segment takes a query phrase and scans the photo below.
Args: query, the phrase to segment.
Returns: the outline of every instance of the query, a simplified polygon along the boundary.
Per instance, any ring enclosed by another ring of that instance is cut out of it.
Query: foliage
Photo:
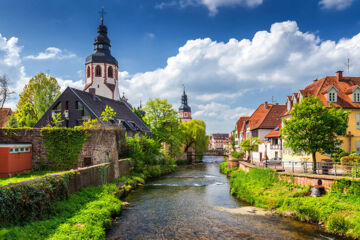
[[[244,152],[242,152],[232,151],[231,154],[232,157],[236,159],[239,159],[244,157],[245,156]]]
[[[49,162],[49,169],[54,170],[66,170],[76,167],[77,163],[80,153],[82,146],[86,139],[86,135],[85,130],[78,128],[50,128],[46,127],[41,129],[41,132],[44,144],[46,148],[46,154],[48,158]]]
[[[171,157],[175,157],[181,154],[181,148],[182,142],[180,125],[177,116],[177,112],[173,109],[171,104],[165,99],[161,100],[162,99],[155,98],[157,99],[148,101],[144,110],[146,113],[143,119],[152,132],[153,138],[159,143],[166,143],[168,147],[167,151],[168,151]]]
[[[105,122],[113,121],[115,116],[116,116],[116,111],[115,113],[114,109],[107,105],[106,106],[106,107],[102,113],[101,114],[100,119]]]
[[[316,172],[316,152],[328,154],[332,153],[334,150],[334,146],[340,145],[341,142],[338,138],[339,135],[345,135],[348,124],[348,115],[349,113],[341,108],[332,107],[328,108],[324,106],[319,98],[310,96],[306,96],[299,104],[295,104],[291,112],[291,117],[289,120],[285,120],[282,130],[282,137],[285,141],[285,146],[291,149],[293,152],[298,153],[304,152],[307,154],[312,154],[314,166],[313,171]]]
[[[324,222],[326,227],[327,231],[346,234],[355,237],[360,237],[360,202],[359,198],[360,190],[360,181],[354,181],[346,179],[337,180],[333,185],[331,192],[324,196],[315,198],[308,196],[309,188],[299,186],[280,180],[277,173],[269,169],[257,169],[252,169],[247,173],[241,170],[232,174],[230,184],[232,194],[256,206],[271,209],[276,209],[281,214],[290,214],[302,221]]]
[[[109,227],[111,223],[110,218],[119,212],[121,208],[121,202],[118,198],[120,194],[119,190],[114,183],[100,186],[83,188],[76,193],[70,195],[68,200],[55,202],[53,205],[53,215],[46,219],[30,222],[23,226],[11,226],[4,228],[0,231],[0,239],[6,239],[10,240],[15,239],[57,239],[105,239],[105,229]]]
[[[85,129],[91,129],[100,128],[101,126],[101,125],[98,120],[99,119],[90,119],[88,120],[83,122],[82,128],[83,127]]]
[[[142,171],[146,164],[147,165],[154,165],[158,163],[159,163],[160,147],[159,143],[152,139],[146,136],[141,136],[137,133],[134,137],[126,139],[129,153],[128,153],[131,158],[135,160],[135,170],[138,171]]]
[[[52,116],[51,125],[54,127],[60,127],[63,121],[61,112],[57,113],[56,113]]]
[[[10,116],[7,124],[5,127],[8,128],[17,128],[19,127],[18,123],[14,114]]]
[[[139,109],[133,108],[133,112],[137,115],[137,117],[141,120],[146,124],[143,118],[144,118],[143,112],[144,113],[146,113],[142,111],[142,109],[137,108]]]
[[[20,127],[25,126],[31,127],[39,120],[52,104],[53,104],[60,94],[60,88],[58,84],[56,79],[50,76],[47,76],[43,73],[41,73],[30,79],[28,84],[26,84],[23,90],[20,94],[20,98],[17,104],[17,109],[15,115],[17,121]]]
[[[182,139],[184,146],[185,144],[184,152],[187,152],[190,147],[192,147],[195,151],[196,152],[201,153],[206,151],[207,146],[209,142],[209,138],[206,134],[206,125],[204,121],[200,120],[190,120],[192,121],[182,123],[181,130],[182,128]]]
[[[0,178],[0,186],[3,186],[11,184],[25,181],[30,180],[35,178],[44,177],[44,176],[52,174],[57,173],[56,171],[26,171],[26,172],[22,174],[18,174],[12,177]]]
[[[259,143],[260,145],[261,143],[261,142],[259,138],[255,137],[249,137],[240,143],[240,147],[241,147],[243,151],[248,152],[249,152],[249,158],[251,154],[251,151],[257,151]]]
[[[236,134],[236,127],[232,132],[230,139],[231,147],[232,145],[232,150],[234,150],[235,152],[236,146],[236,140],[235,142]]]
[[[226,175],[229,176],[230,176],[231,173],[236,171],[240,168],[237,168],[237,167],[229,169],[228,166],[228,162],[226,161],[223,162],[219,164],[219,169],[221,173]]]
[[[331,155],[331,156],[335,162],[340,162],[341,158],[349,155],[348,154],[345,150],[344,150],[341,148],[336,148],[332,154]]]
[[[15,223],[28,221],[47,216],[52,212],[51,204],[50,203],[55,200],[65,200],[68,196],[67,184],[68,174],[63,174],[54,176],[46,177],[28,184],[21,185],[17,185],[7,188],[0,188],[0,222],[5,223]]]

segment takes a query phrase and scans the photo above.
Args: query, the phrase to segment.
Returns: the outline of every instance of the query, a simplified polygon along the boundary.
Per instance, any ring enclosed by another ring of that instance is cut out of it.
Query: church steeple
[[[108,37],[108,30],[104,23],[104,10],[102,7],[101,16],[101,23],[97,29],[97,35],[94,41],[94,52],[86,58],[85,68],[86,66],[86,82],[85,86],[84,91],[90,91],[98,95],[117,100],[120,100],[120,96],[118,86],[118,63],[116,59],[112,56],[110,51],[111,47],[110,40]]]
[[[192,119],[191,116],[191,108],[188,104],[188,99],[187,95],[185,91],[185,87],[183,84],[183,94],[181,98],[181,106],[179,107],[179,111],[178,116],[180,120],[180,121],[185,122],[190,121]]]

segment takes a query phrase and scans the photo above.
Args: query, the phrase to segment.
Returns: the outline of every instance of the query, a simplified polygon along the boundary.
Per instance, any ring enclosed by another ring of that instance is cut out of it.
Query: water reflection
[[[222,157],[206,156],[203,164],[182,167],[178,172],[155,181],[150,182],[143,187],[138,189],[128,196],[127,200],[132,206],[128,209],[123,211],[122,215],[108,234],[108,239],[337,239],[325,233],[315,225],[306,224],[272,215],[257,215],[245,214],[234,211],[230,211],[247,205],[233,198],[229,193],[228,179],[219,172],[218,164],[222,161]]]

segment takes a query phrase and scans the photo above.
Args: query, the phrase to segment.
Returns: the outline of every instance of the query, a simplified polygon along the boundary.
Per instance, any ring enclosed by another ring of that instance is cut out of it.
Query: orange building
[[[27,170],[31,170],[32,166],[32,144],[17,144],[0,144],[0,177],[6,177],[11,176],[18,173],[21,173]]]

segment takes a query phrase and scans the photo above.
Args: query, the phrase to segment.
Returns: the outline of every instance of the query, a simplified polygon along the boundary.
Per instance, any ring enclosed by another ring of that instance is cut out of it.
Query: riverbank
[[[150,179],[165,175],[175,171],[176,165],[168,165],[166,166],[153,166],[140,173],[136,173],[131,176],[124,176],[111,183],[95,187],[87,187],[82,189],[74,194],[70,194],[68,199],[60,201],[56,201],[51,204],[52,209],[51,214],[44,215],[42,219],[25,223],[2,226],[0,230],[0,239],[5,239],[9,240],[16,239],[105,239],[107,229],[111,227],[113,219],[118,216],[122,208],[122,201],[120,200],[137,187],[144,184],[146,179]]]
[[[280,180],[279,175],[275,172],[269,169],[257,169],[259,168],[250,169],[247,173],[241,170],[235,169],[227,169],[224,162],[220,167],[222,173],[230,175],[230,182],[231,194],[240,199],[244,200],[252,205],[269,210],[275,211],[281,215],[290,216],[302,221],[321,224],[328,232],[359,238],[360,234],[360,181],[337,180],[334,184],[330,192],[321,197],[310,197],[310,187],[306,187],[293,184]]]

